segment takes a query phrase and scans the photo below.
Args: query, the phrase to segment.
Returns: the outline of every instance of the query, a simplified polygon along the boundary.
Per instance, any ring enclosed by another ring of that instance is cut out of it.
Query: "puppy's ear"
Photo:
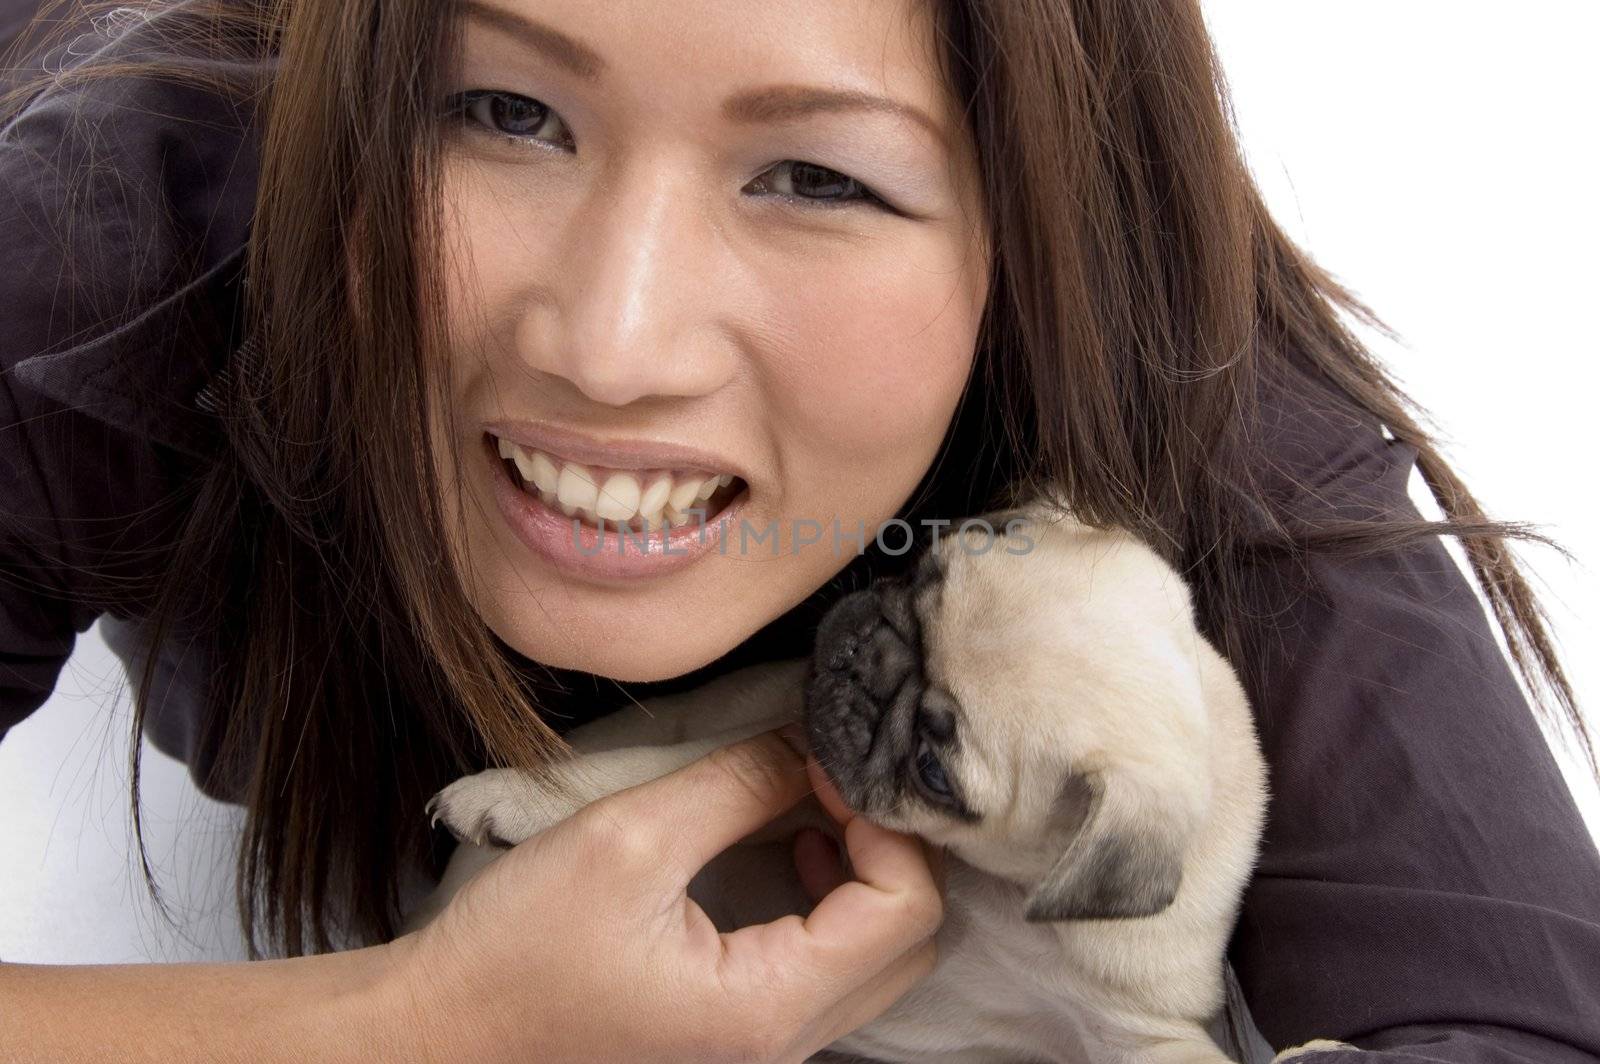
[[[1182,877],[1183,835],[1177,827],[1186,818],[1167,815],[1161,797],[1133,781],[1115,775],[1074,773],[1063,786],[1053,815],[1064,832],[1071,832],[1071,841],[1028,898],[1026,917],[1031,922],[1151,916],[1167,908],[1174,900]]]

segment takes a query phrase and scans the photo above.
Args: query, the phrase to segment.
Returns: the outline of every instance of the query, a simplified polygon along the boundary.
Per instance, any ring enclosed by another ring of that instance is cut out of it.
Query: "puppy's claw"
[[[430,828],[436,827],[439,819],[439,813],[436,807],[440,795],[436,793],[429,799],[425,805],[424,812],[429,818],[430,822]]]
[[[442,823],[457,841],[508,849],[564,818],[570,811],[559,813],[540,787],[528,774],[508,769],[491,769],[453,782],[435,795],[427,805],[432,825]]]

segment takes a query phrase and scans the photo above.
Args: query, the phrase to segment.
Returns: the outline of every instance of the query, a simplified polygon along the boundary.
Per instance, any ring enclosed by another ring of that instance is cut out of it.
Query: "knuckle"
[[[638,867],[653,863],[659,858],[659,845],[651,825],[641,822],[637,817],[627,815],[608,800],[602,800],[580,814],[579,850],[582,856],[590,865]]]

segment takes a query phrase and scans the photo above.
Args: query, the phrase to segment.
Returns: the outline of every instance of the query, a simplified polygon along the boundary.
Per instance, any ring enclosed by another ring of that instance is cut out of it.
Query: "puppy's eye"
[[[919,751],[916,763],[917,774],[921,782],[932,794],[942,797],[952,797],[953,793],[944,768],[929,744],[924,742]]]

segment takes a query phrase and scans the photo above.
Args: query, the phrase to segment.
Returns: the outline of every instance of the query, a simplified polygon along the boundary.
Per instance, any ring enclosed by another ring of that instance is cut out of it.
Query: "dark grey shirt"
[[[1228,956],[1264,1036],[1279,1048],[1317,1037],[1353,1041],[1386,1062],[1592,1062],[1600,1060],[1600,859],[1470,586],[1438,542],[1365,560],[1313,557],[1308,572],[1265,558],[1251,574],[1262,604],[1250,618],[1262,667],[1245,673],[1270,771],[1272,798],[1263,849]],[[249,113],[192,87],[124,80],[43,97],[0,136],[0,734],[45,701],[78,634],[104,614],[119,653],[136,651],[143,603],[129,599],[129,579],[161,567],[175,529],[171,508],[156,505],[202,470],[219,437],[198,393],[234,354],[234,311],[255,187],[257,147]],[[1416,453],[1308,391],[1271,396],[1272,450],[1305,485],[1275,486],[1390,512],[1414,513],[1406,492]],[[204,661],[163,657],[162,710],[150,723],[152,738],[204,780],[211,766],[199,680]],[[0,34],[18,4],[0,0]],[[1333,1052],[1317,1062],[1344,1064],[1352,1056]]]

